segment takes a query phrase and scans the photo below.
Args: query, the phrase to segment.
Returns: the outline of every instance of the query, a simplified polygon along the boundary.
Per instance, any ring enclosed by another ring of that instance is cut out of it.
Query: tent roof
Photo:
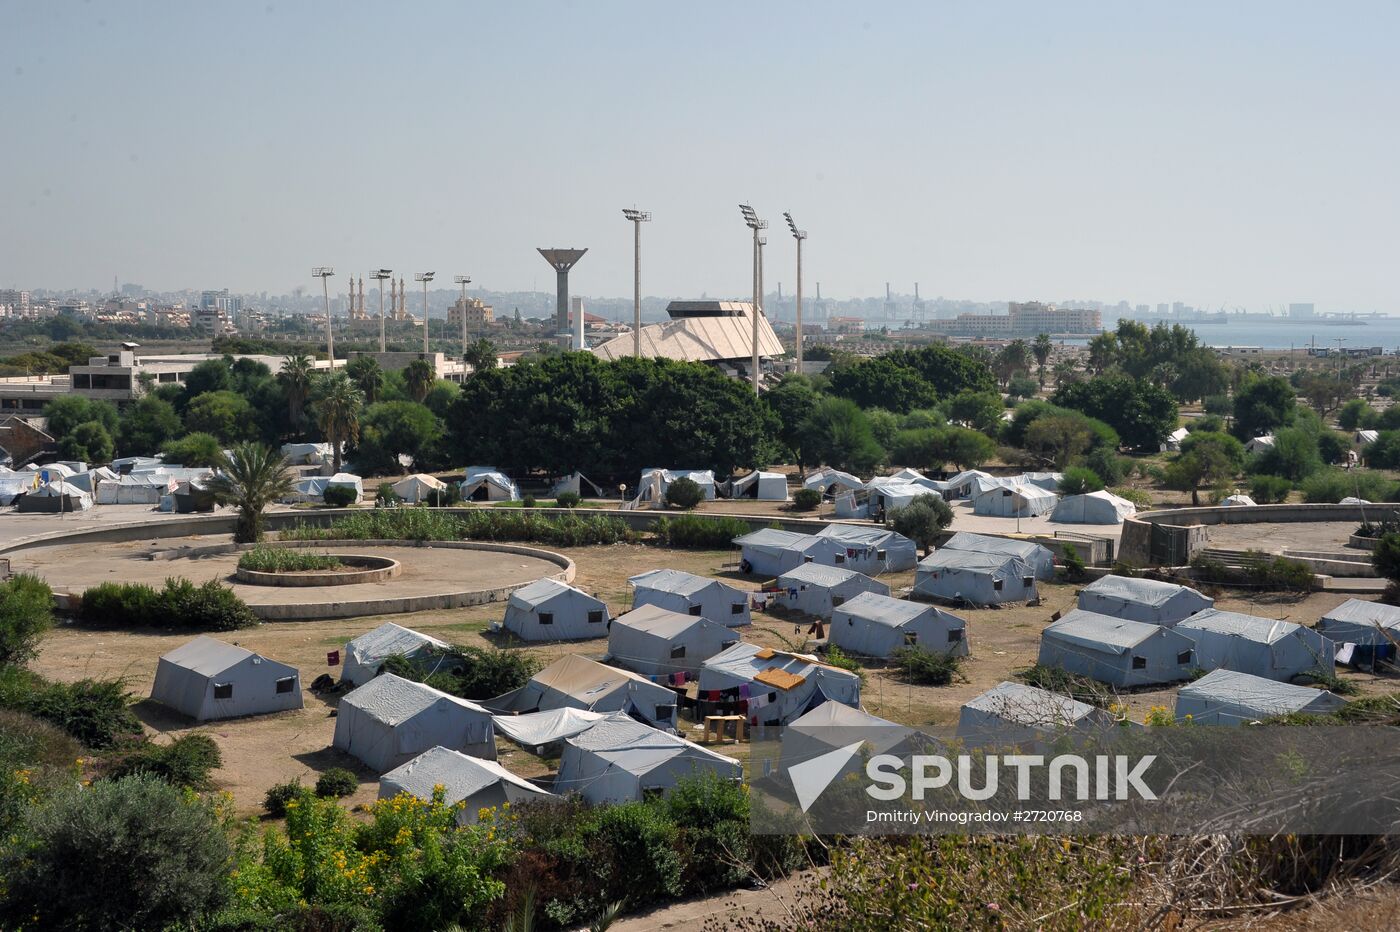
[[[812,535],[803,534],[774,528],[762,528],[734,539],[732,543],[738,546],[759,547],[776,551],[790,548],[811,539]]]
[[[1053,492],[1032,484],[1007,479],[1003,484],[986,489],[973,497],[978,498],[989,495],[998,495],[1009,492],[1028,501],[1058,500],[1059,496]]]
[[[1378,624],[1384,628],[1400,628],[1400,607],[1391,606],[1380,603],[1354,599],[1349,599],[1322,615],[1322,620],[1356,623],[1370,627]]]
[[[934,610],[932,606],[926,605],[871,592],[863,592],[839,605],[839,611],[874,623],[893,628],[898,628]]]
[[[905,729],[905,727],[840,702],[827,701],[791,722],[788,727],[802,728],[839,727],[887,727]]]
[[[396,491],[401,487],[408,489],[417,486],[424,486],[436,490],[442,490],[447,488],[447,484],[430,475],[422,474],[412,474],[394,483],[393,487]]]
[[[643,326],[638,333],[642,358],[662,357],[691,362],[716,362],[724,360],[750,360],[753,346],[753,320],[747,304],[736,303],[744,312],[733,316],[682,317]],[[590,348],[599,359],[612,360],[633,356],[635,336],[628,333]],[[763,313],[758,318],[760,355],[773,357],[780,356],[787,352]]]
[[[1242,494],[1234,494],[1222,499],[1221,504],[1227,506],[1256,506],[1256,503],[1250,496]]]
[[[1327,691],[1287,683],[1232,670],[1218,669],[1180,688],[1179,697],[1227,700],[1266,710],[1271,714],[1284,714],[1302,709],[1320,697],[1331,697],[1340,706],[1344,701]]]
[[[1177,630],[1190,629],[1236,635],[1251,640],[1271,644],[1284,639],[1299,630],[1300,626],[1289,622],[1211,608],[1202,611],[1177,624]]]
[[[206,676],[214,676],[240,663],[248,658],[261,656],[244,648],[206,636],[200,636],[163,655],[160,659]]]
[[[816,532],[815,536],[842,541],[849,546],[887,546],[891,544],[899,545],[908,544],[912,547],[912,541],[892,531],[879,527],[834,523],[826,526]]]
[[[654,605],[648,604],[636,608],[613,619],[613,624],[633,629],[662,638],[673,640],[692,628],[708,622],[702,617],[679,613]]]
[[[857,678],[854,673],[825,663],[815,656],[776,650],[742,641],[703,662],[703,667],[724,672],[737,678],[759,681],[783,689],[789,689],[803,682],[808,675],[818,670],[841,677]]]
[[[534,675],[531,682],[554,689],[579,699],[590,699],[597,693],[613,688],[623,679],[650,684],[650,680],[634,673],[594,661],[575,654],[567,654]]]
[[[1200,593],[1185,586],[1157,580],[1110,575],[1103,577],[1086,587],[1083,591],[1144,605],[1160,607],[1182,592],[1187,591],[1202,597]]]
[[[591,728],[569,739],[568,743],[577,748],[604,756],[615,766],[634,774],[644,774],[680,753],[690,751],[734,767],[739,766],[737,761],[681,738],[640,723],[624,713],[619,712],[608,715]]]
[[[863,486],[864,482],[856,476],[830,467],[826,467],[809,475],[804,481],[804,488],[814,488],[820,485],[824,485],[837,480],[851,488],[858,488]]]
[[[346,647],[368,657],[387,657],[396,654],[407,654],[425,645],[430,645],[445,649],[449,647],[446,642],[414,630],[403,627],[392,622],[387,622],[349,641]]]
[[[673,569],[656,569],[629,578],[628,583],[635,588],[643,587],[659,591],[688,596],[700,591],[715,583],[724,584],[712,578],[698,576],[687,572]]]
[[[1043,556],[1051,556],[1049,549],[1030,541],[1024,541],[970,532],[957,532],[938,549],[972,552],[1004,554],[1016,556],[1030,562]]]
[[[509,601],[520,606],[536,606],[568,593],[576,593],[591,601],[597,600],[580,590],[554,579],[542,578],[516,590],[509,596]]]
[[[486,709],[475,703],[449,694],[420,683],[416,683],[389,673],[383,673],[346,695],[341,701],[361,710],[378,720],[390,725],[400,724],[444,699],[468,711],[489,715]]]
[[[421,799],[431,799],[437,785],[444,787],[446,803],[451,804],[469,797],[499,782],[506,782],[536,794],[549,795],[544,791],[506,769],[495,761],[480,759],[436,745],[404,764],[382,775],[381,782],[390,782]]]
[[[862,575],[857,572],[839,567],[827,566],[815,563],[805,563],[797,566],[778,577],[780,584],[786,581],[829,587],[840,585]]]
[[[1048,725],[1073,723],[1095,713],[1095,707],[1071,698],[1028,685],[1004,681],[964,704],[968,708],[996,715],[1021,725]]]
[[[514,742],[526,747],[538,747],[575,735],[587,730],[607,716],[603,713],[566,707],[557,709],[517,715],[502,715],[494,716],[496,730]]]
[[[921,570],[955,569],[990,572],[997,571],[1009,566],[1015,569],[1030,569],[1024,560],[1017,556],[1009,554],[940,549],[921,560],[918,565]]]
[[[1116,618],[1080,609],[1073,609],[1065,614],[1062,618],[1045,629],[1042,636],[1048,636],[1087,648],[1121,655],[1166,630],[1159,625]]]

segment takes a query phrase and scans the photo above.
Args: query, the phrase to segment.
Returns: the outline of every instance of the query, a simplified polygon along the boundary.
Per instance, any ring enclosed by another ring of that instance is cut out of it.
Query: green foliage
[[[1372,564],[1378,575],[1394,582],[1400,582],[1400,533],[1387,533],[1380,537],[1372,554]]]
[[[891,668],[896,669],[900,676],[907,681],[920,685],[945,686],[963,677],[961,666],[963,658],[944,653],[936,653],[920,647],[910,647],[897,648],[891,655]]]
[[[1040,387],[1037,379],[1024,375],[1018,375],[1011,378],[1007,384],[1007,394],[1012,398],[1029,398],[1034,397]]]
[[[685,510],[693,509],[705,500],[705,495],[698,483],[691,479],[683,476],[672,481],[667,487],[665,494],[666,504],[670,507]]]
[[[1353,430],[1369,428],[1375,421],[1377,417],[1377,413],[1366,400],[1359,398],[1352,398],[1343,404],[1338,411],[1337,418],[1339,426],[1346,430]]]
[[[1070,673],[1059,667],[1037,664],[1017,672],[1016,677],[1029,685],[1100,707],[1106,707],[1111,699],[1104,685],[1088,677]]]
[[[997,384],[991,369],[986,363],[957,350],[936,344],[912,350],[897,349],[881,358],[893,364],[909,368],[923,378],[941,398],[947,398],[966,390],[975,391],[995,391]]]
[[[1400,468],[1400,430],[1386,430],[1380,432],[1376,440],[1365,447],[1363,453],[1366,463],[1373,468],[1395,469]],[[1387,410],[1400,410],[1400,404],[1394,408]]]
[[[443,434],[443,426],[436,415],[423,404],[411,401],[385,401],[367,406],[360,419],[359,442],[355,456],[355,462],[358,468],[368,474],[399,474],[402,470],[397,457],[407,456],[417,463],[439,442]]]
[[[712,517],[693,515],[659,517],[651,529],[662,546],[679,549],[722,550],[730,548],[734,539],[748,533],[750,529],[748,524],[741,519],[729,517]]]
[[[1177,425],[1178,413],[1176,401],[1168,391],[1145,380],[1119,375],[1107,375],[1059,387],[1051,399],[1057,405],[1076,410],[1106,423],[1116,431],[1124,444],[1137,449],[1156,449],[1162,440]]]
[[[882,448],[887,449],[893,444],[896,434],[900,431],[902,419],[891,412],[882,408],[864,408],[864,413],[871,427],[872,436]]]
[[[1062,564],[1064,568],[1066,579],[1070,582],[1081,582],[1087,579],[1087,568],[1075,545],[1071,544],[1064,544],[1062,551]]]
[[[0,667],[0,708],[21,712],[54,725],[87,747],[101,749],[113,746],[122,737],[141,733],[141,724],[129,708],[130,697],[122,681],[85,679],[72,683],[52,683],[20,667]]]
[[[963,470],[973,469],[985,463],[995,455],[996,449],[995,444],[983,433],[968,428],[950,427],[943,433],[947,459]]]
[[[364,401],[364,394],[343,372],[318,377],[313,384],[310,399],[316,422],[326,440],[331,443],[333,452],[333,472],[341,472],[343,450],[346,444],[355,442],[360,438],[361,411]]]
[[[153,455],[183,432],[183,425],[173,405],[158,396],[148,394],[126,407],[121,414],[118,436],[119,449],[123,455]]]
[[[822,497],[820,492],[815,489],[803,488],[795,492],[793,498],[793,510],[802,512],[811,511],[819,507]]]
[[[915,409],[929,407],[937,402],[938,396],[935,388],[917,372],[892,360],[886,356],[841,363],[829,370],[830,390],[833,395],[850,399],[862,408],[883,408],[902,414]]]
[[[1112,449],[1100,446],[1090,450],[1083,458],[1082,465],[1091,470],[1102,479],[1105,485],[1118,485],[1131,470],[1132,461],[1115,453]]]
[[[41,803],[55,791],[72,784],[77,777],[80,746],[59,728],[24,713],[0,709],[0,848],[4,847],[4,839],[17,844],[19,837],[17,831],[29,808]]]
[[[52,592],[46,581],[32,574],[20,573],[0,584],[0,666],[24,664],[35,655],[41,636],[53,625]]]
[[[1058,484],[1058,491],[1062,494],[1068,495],[1085,494],[1103,489],[1105,484],[1098,474],[1086,467],[1076,466],[1065,470]]]
[[[206,433],[215,436],[220,444],[225,444],[254,439],[257,435],[256,422],[250,402],[242,395],[230,390],[204,393],[193,398],[184,412],[184,421],[187,431]]]
[[[847,654],[839,647],[833,644],[828,644],[824,652],[823,658],[829,665],[845,670],[858,676],[863,685],[867,678],[866,674],[860,663],[853,657]]]
[[[1216,415],[1223,418],[1232,415],[1234,407],[1232,398],[1226,394],[1214,394],[1204,398],[1202,404],[1203,410],[1209,415]]]
[[[303,548],[272,547],[259,545],[241,555],[238,562],[238,568],[252,571],[272,573],[299,572],[338,569],[343,565],[338,558],[329,554],[317,553]]]
[[[1181,445],[1181,451],[1169,465],[1163,478],[1167,487],[1191,492],[1193,505],[1199,505],[1199,490],[1204,486],[1220,486],[1232,480],[1242,467],[1245,457],[1243,446],[1233,437],[1223,434],[1198,431],[1188,435]]]
[[[207,485],[219,503],[234,506],[239,513],[234,535],[234,543],[257,543],[263,538],[263,511],[269,505],[286,496],[293,488],[295,478],[282,454],[265,445],[252,443],[235,445],[220,461],[218,474]]]
[[[1224,585],[1237,584],[1247,584],[1271,591],[1310,592],[1315,586],[1312,569],[1302,562],[1258,551],[1248,551],[1243,559],[1244,566],[1243,570],[1236,570],[1215,559],[1199,554],[1191,560],[1191,566],[1197,578],[1207,582]]]
[[[1191,432],[1201,431],[1222,433],[1225,429],[1225,420],[1222,416],[1215,414],[1205,414],[1187,423],[1187,429]]]
[[[1276,431],[1274,445],[1261,451],[1248,466],[1252,473],[1264,473],[1281,476],[1294,482],[1300,481],[1323,468],[1323,462],[1319,454],[1317,437],[1309,431],[1297,428],[1286,428]]]
[[[403,499],[394,491],[393,485],[387,482],[381,482],[377,488],[375,496],[375,507],[395,506],[403,503]]]
[[[222,766],[222,757],[216,742],[206,734],[189,734],[177,738],[168,744],[158,744],[141,738],[125,750],[121,749],[105,763],[104,775],[111,780],[139,774],[149,775],[177,787],[202,790],[210,787],[210,771]]]
[[[947,460],[948,448],[946,430],[935,428],[900,430],[894,437],[890,446],[890,458],[896,463],[924,471],[936,471],[941,469]]]
[[[472,700],[490,699],[522,686],[541,668],[540,662],[533,654],[521,651],[490,650],[476,647],[458,645],[445,650],[432,650],[427,655],[429,662],[415,662],[399,655],[389,656],[384,665],[384,671],[418,682],[422,682],[453,695]]]
[[[1287,479],[1277,476],[1262,474],[1250,478],[1250,497],[1258,504],[1276,504],[1285,502],[1292,489],[1292,483]]]
[[[537,503],[536,497],[532,494],[526,493],[521,500],[521,507],[527,509],[532,509],[536,507]]]
[[[1094,435],[1085,418],[1053,414],[1036,419],[1026,430],[1024,436],[1024,449],[1059,469],[1064,469],[1071,462],[1089,449],[1094,441]]]
[[[847,399],[827,397],[818,402],[800,429],[802,449],[809,462],[826,464],[840,470],[860,474],[869,474],[884,458],[885,452],[876,441],[868,419],[859,406]]]
[[[1329,465],[1344,462],[1351,449],[1350,438],[1334,431],[1324,430],[1318,434],[1316,440],[1317,450],[1322,462]]]
[[[92,463],[109,463],[114,456],[115,446],[111,433],[102,423],[94,420],[79,424],[58,442],[58,455],[64,459]]]
[[[218,438],[208,433],[194,432],[177,439],[168,440],[162,447],[165,462],[186,467],[212,467],[218,465],[222,457],[222,444]]]
[[[607,516],[572,513],[528,514],[516,509],[474,509],[457,515],[419,508],[360,510],[338,518],[325,528],[305,526],[283,530],[280,538],[289,540],[466,540],[537,542],[566,547],[635,542],[637,535],[620,519]]]
[[[212,805],[149,775],[102,782],[85,789],[74,786],[56,795],[47,805],[30,808],[23,830],[25,842],[0,852],[0,876],[5,877],[5,895],[0,901],[0,924],[8,928],[99,929],[157,929],[185,925],[222,904],[231,848]]]
[[[1233,431],[1236,437],[1243,441],[1272,433],[1277,429],[1291,423],[1296,402],[1292,386],[1283,377],[1258,377],[1241,387],[1233,399],[1234,425]]]
[[[1346,470],[1333,468],[1319,471],[1307,477],[1300,485],[1305,503],[1339,503],[1343,498],[1354,497],[1373,502],[1394,500],[1395,494],[1395,482],[1382,474],[1369,470],[1354,469]]]
[[[339,798],[349,796],[355,793],[359,787],[359,781],[353,772],[343,768],[331,768],[320,774],[315,785],[315,795],[324,798]]]
[[[944,408],[948,418],[965,426],[988,433],[994,432],[1000,427],[1002,414],[1005,408],[999,395],[993,391],[977,391],[965,390],[945,401]]]
[[[81,600],[80,617],[84,622],[102,627],[128,629],[147,627],[188,630],[231,631],[258,625],[258,619],[233,590],[215,578],[197,586],[185,578],[168,578],[160,591],[143,584],[103,583],[85,590]]]
[[[116,407],[107,402],[90,400],[80,395],[68,394],[55,398],[44,406],[43,415],[47,420],[47,432],[56,439],[61,441],[81,425],[95,422],[101,425],[110,435],[118,431],[119,417]]]
[[[1126,486],[1117,486],[1108,488],[1111,493],[1130,502],[1139,511],[1146,510],[1152,506],[1153,500],[1151,494],[1143,490]]]
[[[916,496],[907,506],[893,510],[888,517],[890,525],[894,531],[908,538],[926,551],[931,549],[939,534],[951,524],[953,519],[951,507],[936,493]]]
[[[1033,424],[1042,418],[1051,417],[1064,418],[1078,422],[1090,437],[1088,449],[1106,448],[1115,453],[1120,445],[1120,439],[1116,431],[1104,422],[1087,416],[1080,412],[1061,407],[1042,400],[1033,399],[1021,403],[1014,409],[1012,421],[1003,428],[1003,441],[1010,445],[1025,448],[1027,434]]]
[[[266,791],[264,801],[264,809],[270,815],[277,818],[285,816],[287,804],[293,800],[299,800],[311,795],[311,790],[301,784],[299,779],[273,785]]]
[[[555,503],[557,508],[572,509],[577,508],[582,500],[580,493],[571,491],[565,491],[559,493],[556,497]]]
[[[804,469],[810,459],[803,446],[804,436],[803,427],[817,404],[818,395],[810,379],[805,376],[793,374],[785,376],[763,399],[777,420],[777,437],[798,467]]]
[[[359,494],[353,486],[345,485],[328,485],[322,493],[322,502],[329,507],[342,508],[351,506],[357,501]]]

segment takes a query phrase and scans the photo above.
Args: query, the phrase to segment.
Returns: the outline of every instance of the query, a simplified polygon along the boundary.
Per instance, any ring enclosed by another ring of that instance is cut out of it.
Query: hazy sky
[[[375,267],[471,274],[483,288],[552,290],[552,275],[535,246],[589,246],[572,279],[575,294],[630,295],[633,238],[619,208],[635,204],[654,213],[643,240],[643,291],[660,295],[745,295],[750,289],[749,246],[736,204],[748,198],[771,223],[766,284],[793,287],[793,245],[780,216],[787,208],[808,231],[805,278],[831,296],[882,294],[883,288],[981,300],[1083,297],[1255,306],[1313,300],[1322,308],[1400,309],[1397,156],[1400,151],[1400,4],[1259,2],[795,3],[262,2],[0,0],[6,54],[0,70],[0,286],[109,287],[113,276],[152,287],[284,291],[311,284],[310,266],[330,263],[343,276]]]

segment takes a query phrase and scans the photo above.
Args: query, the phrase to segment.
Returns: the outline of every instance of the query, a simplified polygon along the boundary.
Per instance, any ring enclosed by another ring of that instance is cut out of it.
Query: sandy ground
[[[1286,549],[1300,550],[1339,551],[1345,550],[1349,536],[1356,531],[1357,521],[1338,522],[1222,524],[1209,526],[1210,546],[1219,548],[1264,550],[1270,552],[1280,552]],[[1358,559],[1364,561],[1368,556],[1367,551],[1355,550]]]

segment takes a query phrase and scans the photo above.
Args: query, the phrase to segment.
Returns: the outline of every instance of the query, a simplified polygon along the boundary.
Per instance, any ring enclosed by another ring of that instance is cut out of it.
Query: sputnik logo
[[[804,814],[857,754],[865,742],[859,741],[788,767],[788,774],[801,808]]]

